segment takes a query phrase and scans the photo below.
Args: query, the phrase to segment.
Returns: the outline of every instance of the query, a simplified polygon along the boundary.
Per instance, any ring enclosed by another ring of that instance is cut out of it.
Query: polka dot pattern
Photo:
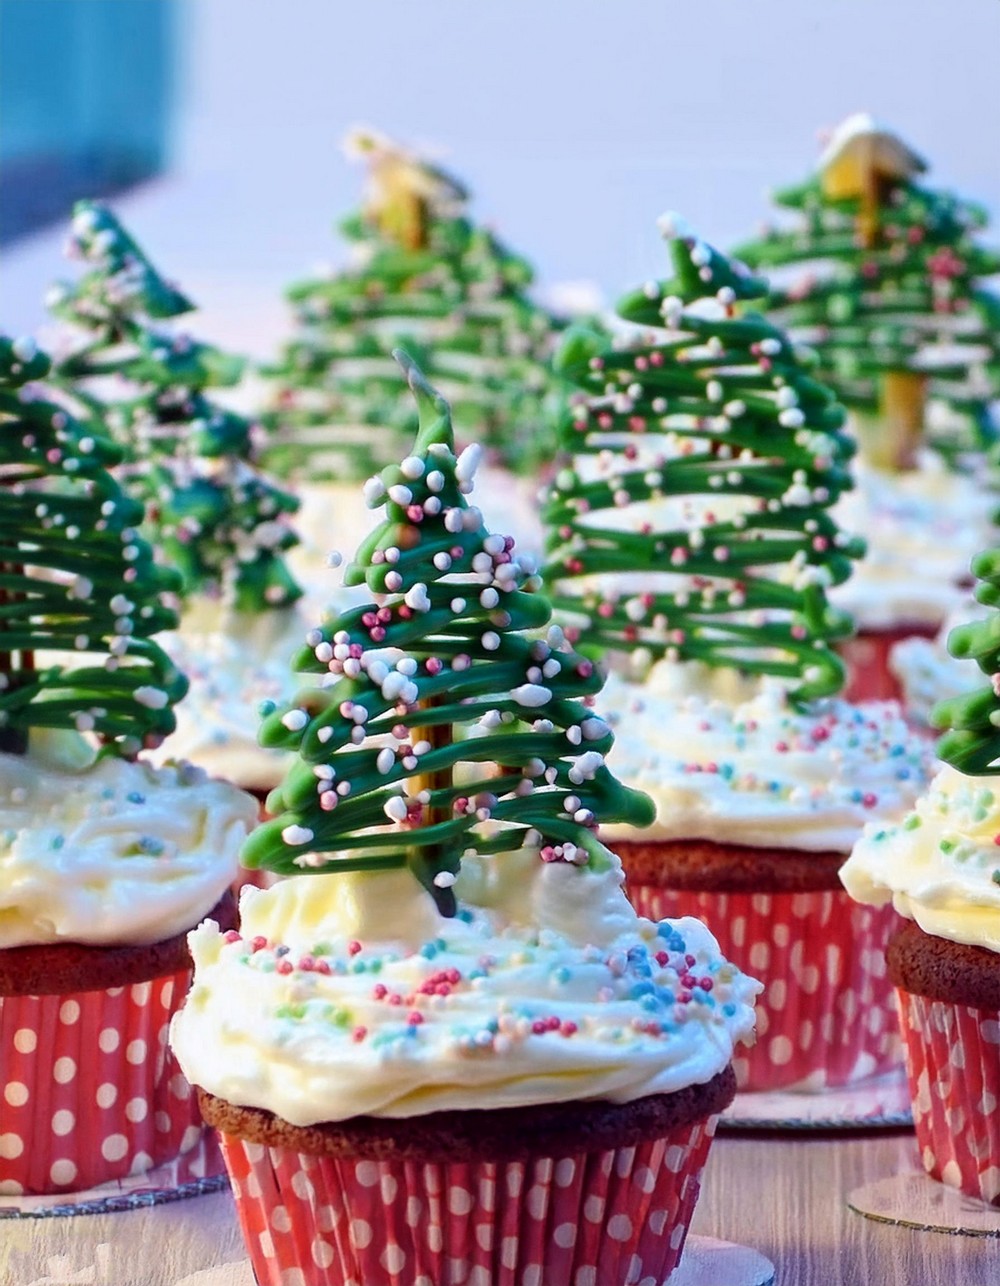
[[[715,1124],[714,1117],[632,1148],[520,1162],[431,1164],[341,1160],[263,1148],[223,1135],[222,1144],[244,1235],[259,1286],[284,1286],[297,1265],[309,1263],[308,1286],[334,1286],[363,1281],[366,1286],[412,1286],[416,1282],[492,1286],[546,1286],[551,1283],[603,1284],[665,1280],[679,1261]]]
[[[198,1143],[204,1133],[195,1101],[185,1081],[183,1096],[171,1091],[181,1073],[160,1036],[188,990],[189,975],[186,971],[128,987],[66,995],[0,997],[0,1067],[4,1076],[0,1102],[0,1187],[4,1190],[38,1193],[81,1190],[138,1173],[171,1160]]]
[[[925,1169],[935,1178],[973,1198],[1000,1205],[1000,1119],[995,1110],[1000,1094],[1000,1015],[966,1006],[960,1006],[899,991],[900,1018],[917,1141]]]
[[[884,950],[898,917],[891,906],[876,908],[857,904],[843,890],[766,894],[734,894],[664,889],[629,879],[625,888],[638,913],[655,920],[691,915],[709,924],[725,957],[765,983],[765,991],[757,1001],[757,1042],[752,1048],[740,1047],[733,1061],[739,1086],[744,1091],[799,1087],[814,1090],[845,1085],[897,1068],[901,1059],[893,990],[885,971]]]

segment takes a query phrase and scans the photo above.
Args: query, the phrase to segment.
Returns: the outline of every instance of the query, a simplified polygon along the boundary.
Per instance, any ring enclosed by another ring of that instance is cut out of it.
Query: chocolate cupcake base
[[[257,1109],[236,1107],[199,1090],[204,1117],[219,1128],[241,1223],[259,1286],[280,1286],[294,1269],[309,1286],[342,1286],[346,1281],[381,1286],[420,1281],[440,1286],[521,1286],[525,1281],[621,1286],[640,1280],[664,1281],[679,1261],[717,1117],[736,1092],[732,1071],[728,1068],[706,1084],[621,1105],[585,1102],[483,1111],[447,1112],[400,1120],[368,1118],[299,1128]]]
[[[194,1095],[167,1046],[168,1023],[185,998],[192,973],[185,933],[148,946],[106,948],[67,943],[0,950],[0,1070],[4,1082],[0,1103],[0,1194],[79,1192],[159,1165],[187,1152],[199,1142],[204,1130]],[[234,900],[229,892],[209,914],[228,927],[235,923]]]
[[[897,989],[905,1058],[921,1160],[929,1175],[969,1196],[1000,1207],[1000,994],[1000,954],[979,947],[956,943],[928,934],[909,921],[894,934],[887,949],[888,972]]]

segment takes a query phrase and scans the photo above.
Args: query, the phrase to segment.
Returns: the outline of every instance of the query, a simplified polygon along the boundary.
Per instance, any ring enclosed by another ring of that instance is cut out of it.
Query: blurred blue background
[[[39,228],[48,220],[63,216],[68,204],[81,195],[114,193],[156,174],[165,163],[176,58],[176,5],[170,0],[4,0],[0,6],[0,173],[3,181],[0,202],[0,244]]]
[[[664,258],[654,221],[662,209],[677,208],[707,237],[725,246],[748,235],[769,213],[766,189],[803,178],[818,153],[818,132],[857,110],[869,110],[901,132],[931,162],[930,183],[951,186],[1000,213],[1000,4],[995,0],[754,0],[753,5],[727,0],[507,0],[335,3],[330,0],[0,0],[2,83],[0,138],[5,180],[32,150],[43,159],[53,140],[89,164],[96,183],[160,174],[114,199],[131,229],[160,266],[204,306],[196,330],[257,355],[269,354],[288,325],[280,295],[287,282],[345,254],[332,224],[357,205],[363,175],[338,150],[345,129],[361,121],[430,149],[474,191],[473,213],[536,263],[543,292],[567,282],[589,282],[608,300],[663,268]],[[4,255],[2,319],[9,329],[33,329],[43,322],[46,283],[67,272],[60,257],[62,230],[38,217]],[[6,180],[0,186],[4,223],[9,218]]]

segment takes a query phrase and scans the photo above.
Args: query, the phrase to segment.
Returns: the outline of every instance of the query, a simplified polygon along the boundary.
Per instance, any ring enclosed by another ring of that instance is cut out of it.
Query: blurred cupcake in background
[[[849,486],[853,445],[843,430],[844,414],[827,388],[813,379],[786,335],[753,309],[766,285],[695,236],[675,215],[660,224],[669,243],[674,275],[631,292],[618,306],[622,317],[646,329],[614,346],[581,332],[570,332],[556,360],[560,370],[583,391],[561,422],[561,445],[571,462],[557,472],[543,510],[549,536],[544,574],[558,618],[573,643],[613,668],[604,699],[617,742],[610,762],[627,783],[649,793],[658,807],[655,824],[643,832],[611,824],[601,831],[623,859],[627,893],[642,915],[697,915],[712,925],[726,956],[766,982],[758,1008],[758,1042],[735,1060],[742,1089],[817,1089],[851,1083],[899,1065],[899,1045],[883,954],[894,913],[851,905],[837,875],[866,819],[900,817],[926,781],[930,755],[925,740],[907,728],[895,703],[852,704],[838,697],[845,670],[832,645],[850,633],[852,620],[828,601],[827,592],[846,581],[865,546],[837,525],[833,506]]]
[[[932,638],[960,601],[957,591],[968,582],[968,559],[994,539],[997,482],[991,448],[999,433],[994,404],[1000,392],[1000,299],[983,284],[1000,270],[1000,251],[982,246],[977,235],[987,221],[984,209],[947,191],[926,186],[921,177],[928,165],[900,136],[861,112],[846,119],[829,137],[812,175],[800,184],[774,192],[774,203],[793,214],[788,226],[774,226],[735,252],[752,267],[772,274],[770,316],[818,357],[817,373],[848,409],[861,450],[855,491],[842,499],[837,519],[866,537],[870,554],[833,600],[856,617],[859,635],[840,646],[850,668],[848,699],[900,696],[889,658],[892,646],[909,636]]]

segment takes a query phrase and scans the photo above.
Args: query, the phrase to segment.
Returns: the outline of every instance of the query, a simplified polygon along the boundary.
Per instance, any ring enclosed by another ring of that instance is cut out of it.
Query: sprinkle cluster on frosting
[[[837,700],[817,701],[805,713],[790,706],[780,685],[768,679],[734,694],[712,692],[710,680],[698,667],[664,665],[654,669],[645,687],[613,680],[605,691],[606,717],[617,735],[610,766],[627,781],[650,794],[657,806],[657,820],[647,833],[649,838],[692,838],[811,851],[848,852],[863,824],[873,816],[892,819],[909,807],[928,779],[932,753],[926,739],[908,729],[895,703],[850,704]],[[601,828],[606,837],[626,833],[621,826]]]
[[[75,207],[69,253],[84,260],[89,269],[74,286],[56,286],[48,298],[54,313],[85,333],[57,371],[64,389],[83,409],[104,419],[126,452],[121,474],[129,491],[146,504],[146,531],[167,562],[181,572],[184,592],[222,589],[240,611],[255,611],[290,604],[301,594],[282,557],[298,541],[287,520],[298,502],[256,468],[258,426],[209,399],[205,389],[237,382],[244,363],[186,335],[165,330],[157,323],[191,311],[193,305],[162,278],[108,208],[86,200]]]
[[[136,531],[143,519],[142,505],[126,496],[107,470],[121,459],[119,450],[91,426],[83,426],[52,400],[41,381],[49,371],[49,361],[30,340],[0,339],[0,749],[24,752],[30,728],[72,729],[92,733],[123,754],[134,755],[146,741],[156,742],[174,728],[173,704],[184,695],[187,683],[152,636],[177,622],[162,596],[179,585],[175,573],[155,566],[151,549]],[[44,653],[80,654],[81,664],[51,663]]]
[[[846,864],[841,869],[841,878],[850,895],[859,901],[879,905],[891,901],[900,913],[916,921],[925,932],[951,940],[1000,952],[1000,798],[994,778],[967,776],[949,766],[944,766],[910,812],[892,825],[874,823],[867,826]]]
[[[265,459],[282,476],[304,472],[313,480],[326,476],[363,478],[403,454],[417,427],[409,399],[401,398],[390,351],[395,344],[406,348],[449,399],[460,438],[474,434],[490,455],[519,473],[533,473],[554,451],[543,403],[551,383],[545,366],[558,320],[528,298],[532,268],[464,214],[467,193],[450,175],[372,131],[358,131],[347,140],[350,151],[366,160],[371,180],[364,209],[341,226],[354,248],[354,263],[338,274],[293,285],[288,293],[299,331],[270,373],[279,383],[276,405],[265,421],[275,431]]]
[[[557,359],[562,372],[586,391],[563,418],[562,444],[576,459],[556,476],[543,511],[549,532],[545,578],[556,586],[552,604],[577,637],[601,648],[628,651],[642,666],[662,656],[779,675],[802,701],[837,691],[844,667],[827,644],[851,631],[851,620],[828,604],[826,589],[845,580],[864,543],[841,533],[828,510],[851,483],[847,466],[854,449],[842,431],[843,414],[828,391],[809,376],[783,333],[757,314],[737,312],[737,304],[762,296],[766,285],[695,237],[675,216],[665,216],[660,225],[671,246],[675,278],[650,283],[621,301],[618,312],[629,321],[660,328],[616,348],[578,330],[570,333]]]
[[[435,1111],[597,1098],[620,1102],[707,1081],[730,1061],[734,1042],[749,1036],[756,983],[722,959],[709,930],[695,920],[654,923],[637,917],[621,892],[622,871],[617,863],[602,872],[539,864],[536,855],[523,851],[506,857],[476,859],[504,887],[499,901],[470,899],[463,867],[457,915],[443,920],[417,884],[401,873],[336,875],[306,881],[314,895],[307,898],[295,878],[242,896],[242,932],[223,934],[209,922],[190,935],[196,978],[187,1005],[172,1027],[171,1042],[191,1080],[234,1102],[266,1107],[297,1125],[369,1114],[403,1118]],[[420,923],[404,941],[393,937],[397,927]]]
[[[928,394],[950,407],[962,431],[956,443],[950,431],[936,443],[947,452],[995,441],[998,432],[989,407],[1000,386],[999,300],[980,283],[1000,270],[1000,253],[979,246],[973,236],[987,222],[984,210],[949,193],[924,188],[915,179],[926,166],[899,139],[864,116],[847,120],[819,162],[818,172],[804,183],[774,192],[773,201],[800,216],[791,228],[768,228],[760,239],[740,246],[735,252],[754,268],[801,270],[788,284],[772,289],[774,318],[820,354],[820,374],[848,407],[869,415],[879,410],[885,374],[906,371],[926,378]]]
[[[70,748],[49,737],[25,756],[0,755],[0,949],[45,943],[140,944],[161,941],[186,930],[215,905],[237,873],[237,847],[256,819],[256,801],[222,781],[210,779],[191,764],[152,765],[105,757],[88,763],[77,742]]]
[[[285,873],[324,869],[332,860],[338,869],[410,866],[446,915],[455,913],[453,887],[463,852],[502,852],[532,846],[546,862],[601,863],[609,856],[594,835],[599,819],[617,817],[640,824],[653,816],[649,800],[620,786],[603,762],[612,740],[609,728],[588,706],[603,683],[592,662],[571,649],[557,627],[544,638],[524,633],[546,627],[551,611],[526,560],[516,556],[512,538],[486,532],[479,511],[468,504],[480,448],[468,447],[456,458],[448,408],[405,355],[399,355],[420,408],[421,428],[412,454],[365,485],[370,505],[386,507],[386,519],[363,541],[344,583],[365,584],[376,598],[312,632],[294,667],[325,676],[325,686],[302,692],[293,707],[272,711],[262,723],[262,744],[297,753],[284,782],[267,799],[275,819],[262,825],[244,847],[244,862]]]
[[[939,755],[962,772],[972,774],[1000,774],[1000,614],[1000,547],[978,554],[971,564],[973,573],[981,583],[976,587],[975,598],[990,612],[984,619],[974,620],[955,628],[948,637],[948,648],[954,658],[974,660],[989,682],[988,686],[943,701],[932,711],[931,722],[935,727],[949,729],[939,741]]]
[[[701,1007],[732,1016],[736,1007],[723,996],[712,995],[718,979],[725,983],[735,977],[734,967],[721,960],[702,965],[689,950],[675,920],[647,927],[646,938],[625,951],[610,952],[596,947],[583,950],[579,967],[590,966],[604,975],[595,995],[596,1010],[572,998],[573,967],[559,963],[550,970],[552,998],[548,1003],[526,1002],[505,1004],[494,1014],[471,1023],[464,1017],[465,1001],[479,981],[520,970],[536,962],[536,948],[547,946],[539,930],[505,947],[502,953],[481,954],[468,969],[439,964],[452,953],[446,933],[422,944],[411,967],[417,981],[410,987],[393,985],[391,968],[402,960],[398,951],[371,950],[355,939],[342,952],[323,940],[301,955],[258,934],[248,940],[232,929],[223,938],[246,968],[284,976],[301,987],[300,998],[279,1006],[273,1016],[295,1022],[318,1016],[356,1044],[371,1037],[376,1046],[419,1039],[426,1019],[447,1022],[455,1049],[467,1054],[507,1054],[514,1045],[534,1037],[570,1039],[580,1033],[613,1043],[626,1043],[637,1033],[666,1040]],[[357,1005],[322,1003],[317,1014],[303,975],[346,977],[359,979]],[[640,1012],[623,1025],[615,1014],[608,1023],[601,1008],[621,999],[637,1001]],[[456,919],[474,925],[474,911],[460,907]],[[362,1020],[373,1007],[381,1011],[371,1030]]]

